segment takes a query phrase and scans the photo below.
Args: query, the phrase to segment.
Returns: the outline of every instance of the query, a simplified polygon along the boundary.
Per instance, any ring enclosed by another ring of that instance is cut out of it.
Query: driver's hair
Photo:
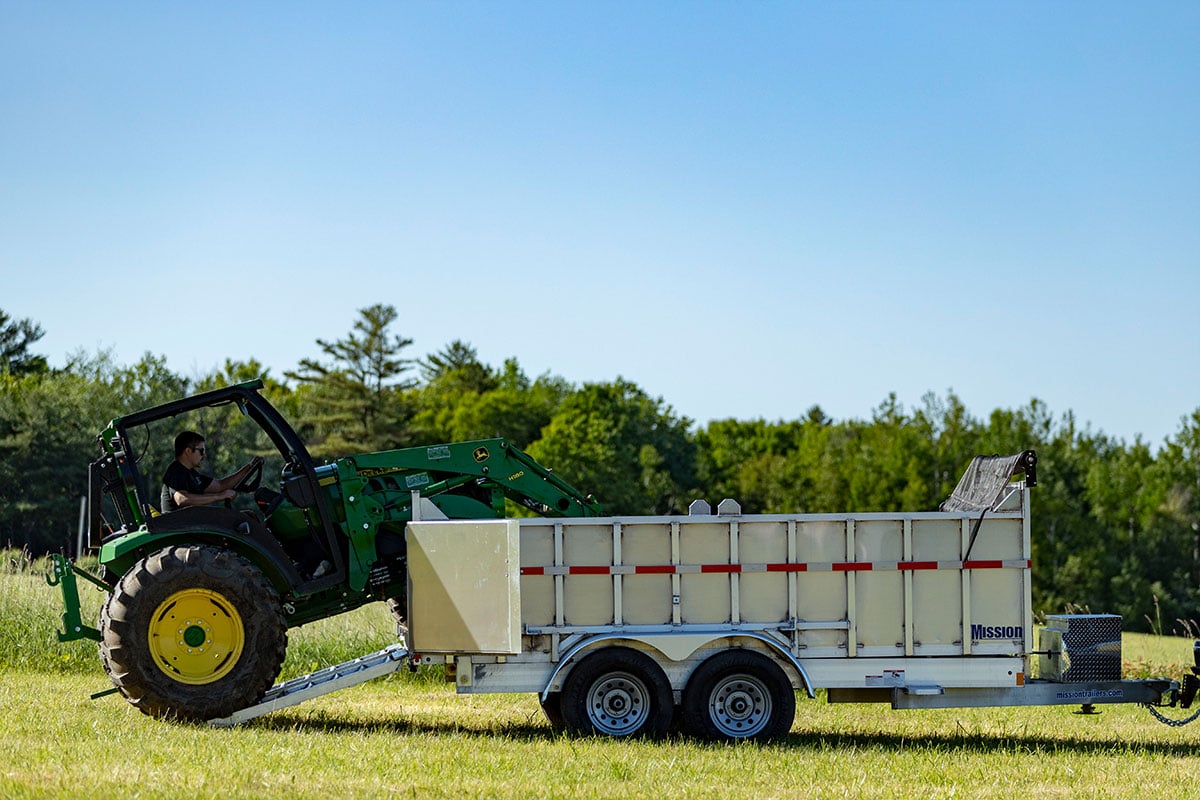
[[[177,435],[174,442],[175,456],[177,459],[187,448],[193,448],[205,441],[204,437],[195,431],[183,431]]]

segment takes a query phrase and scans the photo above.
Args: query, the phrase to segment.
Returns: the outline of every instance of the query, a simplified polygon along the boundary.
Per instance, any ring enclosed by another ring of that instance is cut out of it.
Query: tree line
[[[1034,609],[1051,613],[1074,607],[1123,614],[1127,627],[1180,632],[1200,616],[1200,407],[1181,420],[1179,429],[1155,451],[1141,439],[1128,443],[1079,426],[1069,411],[1058,416],[1036,399],[1017,409],[996,409],[985,417],[974,417],[955,394],[927,394],[917,408],[907,409],[891,394],[864,420],[834,421],[816,404],[796,420],[719,420],[700,426],[626,379],[575,385],[551,373],[530,378],[515,357],[498,366],[482,363],[471,344],[458,340],[421,359],[409,356],[412,341],[394,333],[395,307],[378,304],[363,309],[344,339],[315,341],[321,354],[276,377],[257,360],[230,360],[212,373],[191,380],[171,371],[164,358],[148,353],[132,365],[116,363],[109,353],[75,353],[58,369],[34,351],[43,329],[31,319],[15,320],[0,309],[0,545],[26,548],[35,553],[64,549],[75,537],[88,462],[96,456],[95,438],[108,419],[196,392],[262,377],[266,395],[298,429],[316,458],[498,436],[506,437],[618,515],[684,513],[691,500],[737,498],[746,513],[933,510],[948,496],[973,455],[1038,450],[1040,483],[1033,494]]]

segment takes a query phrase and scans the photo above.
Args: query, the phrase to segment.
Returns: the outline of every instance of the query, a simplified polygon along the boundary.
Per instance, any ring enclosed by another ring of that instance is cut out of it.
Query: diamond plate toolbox
[[[1039,670],[1041,678],[1068,683],[1076,683],[1120,680],[1122,664],[1121,637],[1121,616],[1108,614],[1083,614],[1079,615],[1047,615],[1045,628],[1040,631],[1039,648]]]

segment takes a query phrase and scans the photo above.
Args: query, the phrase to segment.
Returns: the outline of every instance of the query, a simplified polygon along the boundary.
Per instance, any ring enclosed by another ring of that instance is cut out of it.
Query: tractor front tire
[[[258,701],[273,683],[282,665],[287,643],[286,624],[279,596],[259,569],[239,555],[213,546],[172,546],[147,555],[121,578],[101,613],[100,658],[114,684],[135,707],[152,717],[199,721],[225,717]]]

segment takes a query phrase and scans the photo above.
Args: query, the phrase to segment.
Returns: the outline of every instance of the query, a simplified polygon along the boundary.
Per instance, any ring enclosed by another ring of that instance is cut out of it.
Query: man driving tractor
[[[205,505],[231,499],[237,495],[234,489],[256,466],[262,463],[262,458],[257,456],[237,471],[221,479],[199,473],[197,468],[206,456],[205,438],[195,431],[183,431],[174,439],[175,458],[164,472],[160,500],[163,513],[174,511],[186,506]]]

